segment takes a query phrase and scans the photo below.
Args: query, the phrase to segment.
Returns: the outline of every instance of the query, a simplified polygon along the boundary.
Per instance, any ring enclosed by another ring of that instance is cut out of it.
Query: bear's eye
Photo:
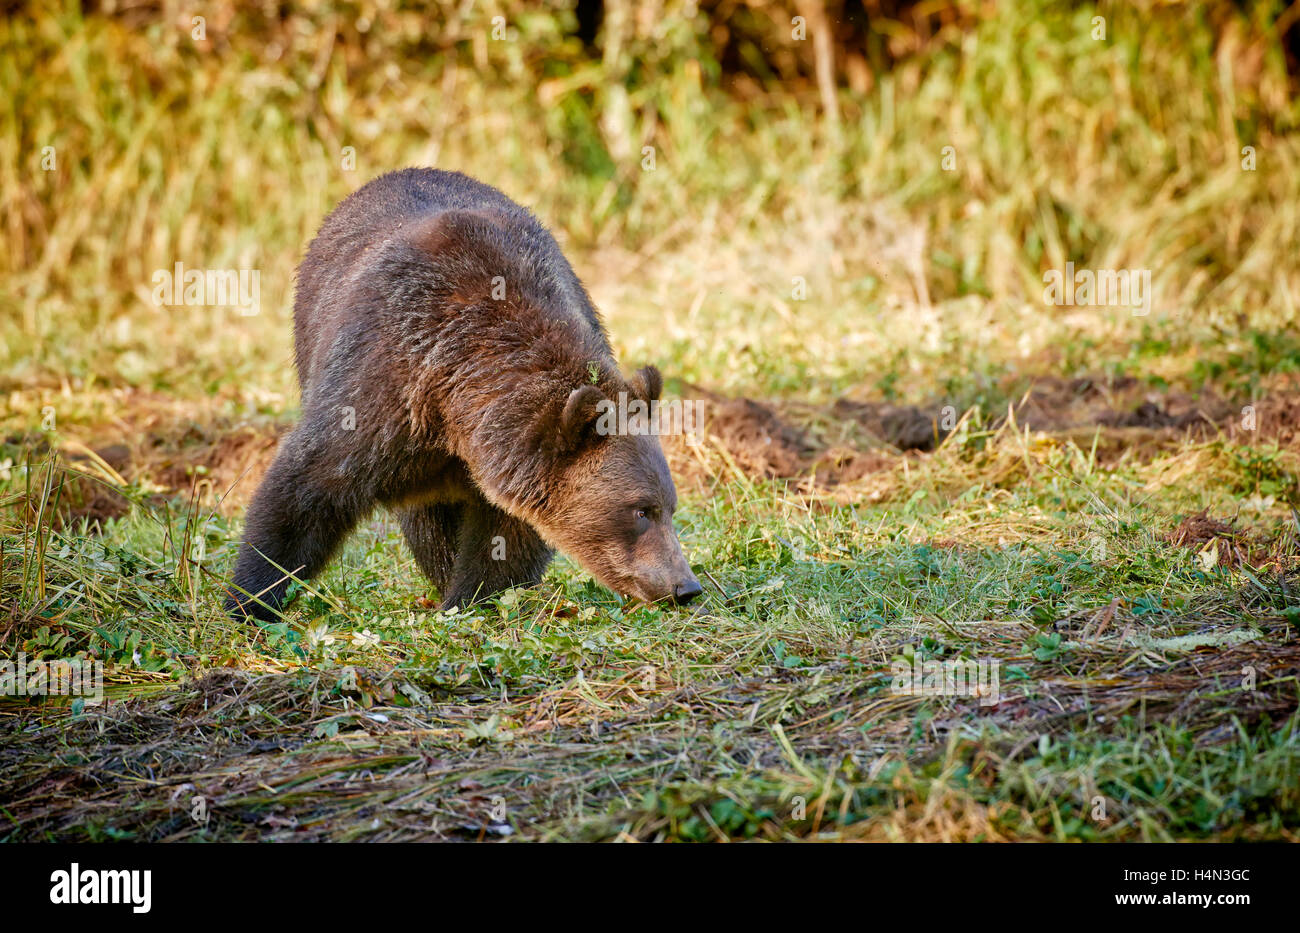
[[[634,516],[637,532],[642,533],[648,529],[652,518],[652,509],[648,507],[638,507],[634,509]]]

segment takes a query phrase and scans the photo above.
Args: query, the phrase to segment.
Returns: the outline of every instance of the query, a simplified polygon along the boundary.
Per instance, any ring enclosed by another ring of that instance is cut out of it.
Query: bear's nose
[[[676,584],[674,588],[674,598],[677,603],[682,604],[688,603],[697,597],[702,593],[702,588],[698,581],[694,577],[684,582]]]

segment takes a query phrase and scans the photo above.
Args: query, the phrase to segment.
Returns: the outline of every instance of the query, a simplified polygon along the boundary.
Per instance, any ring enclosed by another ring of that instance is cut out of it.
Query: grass
[[[63,11],[0,23],[6,101],[0,103],[0,167],[8,240],[0,299],[0,656],[103,660],[104,703],[0,698],[0,839],[1080,840],[1295,839],[1300,815],[1295,491],[1300,471],[1296,105],[1267,7],[1008,5],[900,63],[864,93],[842,91],[838,127],[818,116],[815,92],[773,80],[750,98],[727,93],[697,27],[667,15],[662,34],[627,37],[630,67],[587,63],[564,32],[568,12],[514,18],[520,40],[493,46],[472,14],[437,14],[437,28],[387,6],[362,33],[353,5],[317,3],[269,25],[216,7],[204,43],[166,21]],[[668,445],[682,500],[678,530],[708,595],[698,612],[625,605],[561,558],[536,590],[511,592],[475,612],[440,613],[390,519],[376,514],[323,577],[300,585],[282,623],[251,630],[219,612],[247,498],[278,432],[295,414],[288,307],[296,258],[331,204],[380,170],[419,162],[466,169],[531,206],[555,231],[604,312],[625,367],[657,362],[678,395],[716,400],[702,446]],[[262,270],[263,313],[152,306],[151,272],[175,263]],[[1151,269],[1157,296],[1150,313],[1044,305],[1041,273],[1065,265]],[[958,658],[999,662],[999,702],[893,690],[895,663]],[[899,450],[880,421],[897,408],[928,418],[947,405],[960,423],[931,450]],[[778,465],[773,428],[727,421],[726,397],[757,398],[803,446]],[[609,68],[629,91],[631,145],[613,129]],[[59,153],[55,172],[36,171],[45,144]],[[640,142],[656,146],[656,170],[641,170]],[[1090,38],[1093,13],[1107,16],[1108,40]],[[357,170],[341,169],[342,146],[357,148]],[[1241,146],[1256,148],[1257,169],[1242,170]]]

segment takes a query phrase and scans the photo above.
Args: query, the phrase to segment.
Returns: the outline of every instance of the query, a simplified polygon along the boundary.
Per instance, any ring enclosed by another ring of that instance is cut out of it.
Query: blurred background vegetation
[[[1296,129],[1300,5],[1281,2],[996,3],[992,2],[689,2],[646,0],[410,4],[390,1],[129,2],[10,5],[0,29],[0,189],[5,246],[0,252],[0,361],[7,391],[123,386],[238,397],[279,410],[294,402],[287,327],[294,265],[332,204],[376,174],[415,163],[464,170],[502,188],[553,227],[604,310],[623,352],[656,358],[677,376],[738,391],[947,395],[972,403],[1016,359],[1069,371],[1088,346],[1159,342],[1162,379],[1190,370],[1202,350],[1258,332],[1288,333],[1300,287],[1296,256],[1300,178]],[[1151,268],[1158,298],[1149,319],[1096,308],[1081,316],[1042,304],[1042,272],[1072,261],[1081,268]],[[152,306],[151,275],[179,261],[192,268],[259,268],[263,315]],[[807,302],[791,300],[794,277],[808,281]],[[10,398],[29,413],[39,399]]]

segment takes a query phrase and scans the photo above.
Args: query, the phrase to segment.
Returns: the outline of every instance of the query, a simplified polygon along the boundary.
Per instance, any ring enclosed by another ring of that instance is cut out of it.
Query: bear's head
[[[427,393],[461,413],[473,412],[473,423],[459,426],[466,436],[453,443],[480,489],[494,505],[522,520],[615,592],[650,602],[689,602],[703,592],[684,556],[673,526],[677,495],[649,409],[659,401],[663,379],[653,365],[622,378],[583,287],[530,224],[507,212],[486,209],[446,211],[404,232],[419,249],[425,262],[414,266],[428,279],[428,301],[440,311],[439,352],[452,363],[431,380],[439,390]]]
[[[571,390],[546,427],[555,451],[545,509],[532,517],[542,535],[588,570],[598,581],[615,592],[650,602],[668,601],[687,603],[703,592],[685,558],[672,523],[678,499],[660,441],[646,415],[661,393],[662,377],[652,365],[639,370],[625,383],[627,391],[612,399],[600,385],[586,384]]]

